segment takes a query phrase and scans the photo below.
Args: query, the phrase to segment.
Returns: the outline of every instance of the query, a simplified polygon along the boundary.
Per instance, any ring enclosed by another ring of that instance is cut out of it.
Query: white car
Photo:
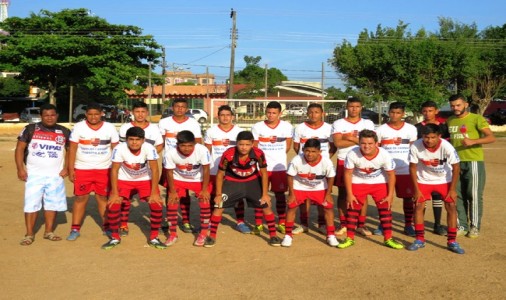
[[[40,108],[38,107],[28,107],[23,110],[20,115],[20,121],[23,122],[32,123],[36,123],[41,121],[40,112]]]

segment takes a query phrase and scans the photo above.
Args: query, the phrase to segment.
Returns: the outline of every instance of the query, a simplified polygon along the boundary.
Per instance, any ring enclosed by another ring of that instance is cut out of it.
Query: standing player
[[[204,140],[205,145],[211,154],[212,161],[213,163],[210,171],[211,177],[210,181],[214,187],[220,159],[225,150],[236,145],[236,140],[237,134],[241,131],[240,127],[233,124],[234,116],[231,107],[227,105],[223,105],[218,108],[218,124],[213,126],[207,130]],[[244,217],[244,202],[239,201],[234,209],[236,214],[237,222],[236,229],[241,232],[247,234],[251,233],[250,228],[245,224]],[[211,194],[211,202],[215,195]]]
[[[389,121],[378,128],[377,133],[380,144],[393,158],[395,162],[396,186],[395,184],[396,196],[403,199],[403,209],[405,221],[404,233],[410,236],[415,236],[413,224],[414,203],[412,198],[414,189],[409,174],[409,166],[408,159],[410,146],[417,138],[417,129],[411,124],[404,122],[403,118],[405,114],[405,105],[400,102],[392,102],[389,107]]]
[[[353,97],[348,99],[346,105],[347,117],[335,121],[332,126],[333,143],[338,150],[337,154],[338,156],[335,184],[338,188],[338,214],[340,222],[340,228],[337,234],[342,235],[346,233],[346,217],[347,205],[346,200],[347,198],[346,189],[344,185],[344,163],[348,152],[359,144],[358,133],[365,129],[374,130],[374,124],[371,120],[361,119],[361,112],[363,107],[360,98]],[[359,216],[357,232],[365,236],[372,235],[365,225],[367,210],[367,204],[365,203]]]
[[[177,133],[177,145],[175,149],[169,149],[165,152],[163,165],[166,170],[168,187],[169,189],[167,211],[167,215],[169,223],[169,230],[170,234],[166,242],[167,247],[172,245],[178,240],[177,231],[177,212],[180,200],[186,196],[191,189],[199,200],[200,212],[200,233],[194,243],[195,246],[203,246],[206,238],[208,229],[211,212],[210,205],[210,192],[213,188],[210,184],[210,167],[211,161],[210,154],[206,147],[201,144],[196,144],[195,138],[192,132],[184,130]]]
[[[104,222],[103,227],[104,232],[109,229],[105,223],[105,217],[107,201],[110,186],[109,184],[112,149],[119,143],[119,136],[113,124],[102,121],[103,109],[98,103],[92,103],[87,106],[85,115],[86,119],[76,124],[73,129],[70,137],[69,160],[68,164],[69,172],[69,178],[74,184],[74,189],[75,199],[72,210],[72,220],[71,231],[67,239],[69,241],[75,241],[80,235],[80,231],[90,193],[95,191],[95,198],[97,202],[98,210],[100,216]]]
[[[119,229],[121,204],[124,199],[130,199],[134,193],[138,193],[140,199],[148,202],[150,209],[150,222],[151,226],[148,244],[152,247],[159,249],[165,249],[166,247],[158,238],[158,232],[161,224],[163,203],[160,197],[158,186],[159,172],[157,159],[158,159],[157,151],[154,146],[149,143],[145,143],[145,133],[143,129],[139,127],[131,127],[125,132],[126,141],[117,146],[113,151],[112,157],[111,180],[111,190],[108,202],[108,211],[107,215],[111,237],[109,241],[102,246],[102,249],[107,250],[111,249],[120,244],[121,239]]]
[[[277,230],[285,234],[286,204],[287,178],[286,172],[287,168],[287,152],[291,149],[293,129],[291,124],[285,121],[280,120],[282,108],[279,102],[273,101],[267,104],[265,114],[266,120],[254,124],[251,130],[255,139],[255,145],[265,153],[266,158],[269,163],[267,167],[271,191],[274,192],[276,200],[276,209],[278,216],[278,223]],[[261,209],[257,208],[255,211],[255,224],[254,233],[258,234],[262,231],[263,227],[261,219]]]
[[[165,145],[165,151],[176,148],[177,141],[176,136],[178,132],[185,130],[191,131],[195,137],[195,142],[201,144],[202,142],[202,137],[201,128],[198,122],[193,118],[186,116],[186,112],[188,111],[188,104],[186,100],[179,98],[174,100],[172,104],[173,116],[161,119],[159,125],[160,131],[164,139]],[[190,223],[190,211],[191,199],[188,193],[187,195],[181,198],[180,202],[182,221],[182,230],[186,233],[193,233],[193,227]],[[166,180],[166,174],[162,172],[160,183],[165,187],[167,187]],[[167,190],[167,195],[170,193]]]
[[[416,201],[415,220],[415,224],[416,240],[406,249],[413,251],[425,247],[424,224],[424,219],[425,201],[431,200],[431,195],[436,191],[439,195],[443,195],[447,212],[448,235],[447,242],[447,246],[449,250],[458,254],[464,254],[464,250],[459,245],[456,241],[457,231],[457,214],[455,202],[457,198],[456,188],[459,175],[459,158],[455,150],[450,143],[445,140],[441,139],[441,130],[439,126],[435,124],[427,124],[421,128],[422,138],[416,141],[411,145],[409,158],[410,166],[410,174],[414,189],[414,200]]]
[[[435,124],[439,126],[441,130],[441,137],[444,139],[449,139],[449,134],[447,125],[443,122],[441,122],[437,119],[437,115],[439,111],[437,104],[433,101],[427,101],[421,104],[421,112],[424,118],[422,122],[415,124],[415,126],[417,129],[417,139],[422,138],[421,130],[425,125],[430,124]],[[442,209],[444,201],[443,200],[442,195],[436,193],[432,193],[432,202],[434,218],[434,226],[433,233],[440,235],[445,235],[448,233],[445,229],[441,224]]]
[[[335,173],[334,166],[329,158],[321,154],[321,147],[318,139],[309,139],[304,143],[303,155],[298,155],[293,158],[288,167],[288,179],[289,193],[287,201],[288,209],[286,223],[286,234],[281,245],[289,248],[292,244],[292,233],[297,207],[304,204],[308,201],[313,202],[323,207],[324,211],[327,231],[327,243],[331,246],[335,247],[339,244],[335,235],[332,189]]]
[[[45,228],[43,238],[52,241],[60,241],[62,238],[53,233],[57,211],[65,211],[67,207],[64,179],[67,174],[67,164],[65,152],[68,148],[70,131],[66,128],[56,123],[58,118],[55,105],[46,104],[40,107],[41,122],[27,125],[19,135],[15,151],[15,161],[17,169],[17,175],[20,180],[25,181],[24,212],[25,217],[26,233],[20,244],[24,246],[31,245],[34,240],[34,228],[39,210],[44,206]]]
[[[333,143],[331,132],[331,125],[323,121],[324,112],[321,104],[315,103],[311,103],[307,109],[307,120],[295,127],[293,137],[293,147],[296,153],[303,155],[303,150],[300,144],[304,145],[306,141],[312,138],[316,138],[320,141],[321,149],[321,154],[323,157],[330,158],[337,151]],[[308,231],[309,222],[308,217],[309,215],[310,201],[306,201],[306,205],[301,206],[300,212],[301,226],[293,229],[292,233],[297,234]],[[324,218],[323,209],[318,205],[319,219],[319,224],[323,226]]]
[[[144,141],[154,146],[159,154],[163,148],[164,142],[158,126],[148,121],[147,117],[149,113],[147,104],[138,100],[132,106],[132,113],[134,118],[132,122],[124,123],[119,130],[119,136],[120,142],[126,142],[126,134],[127,130],[133,127],[139,127],[143,129],[145,133]],[[121,215],[120,236],[127,236],[129,232],[128,225],[129,212],[131,204],[131,199],[127,198],[124,198],[121,206]]]
[[[467,101],[462,95],[452,95],[449,99],[450,107],[454,114],[447,121],[450,134],[450,141],[457,151],[460,158],[460,175],[459,184],[457,188],[458,194],[457,208],[459,225],[458,232],[459,236],[465,234],[470,238],[478,238],[483,210],[483,192],[486,178],[484,161],[484,157],[482,145],[495,142],[495,138],[486,120],[481,116],[467,111],[468,105]]]
[[[219,168],[216,178],[216,187],[215,207],[211,219],[210,234],[205,241],[204,247],[211,247],[215,246],[218,226],[221,221],[224,208],[235,206],[236,202],[245,199],[250,206],[262,209],[269,231],[270,238],[269,245],[274,246],[280,246],[281,240],[276,234],[275,217],[271,208],[271,200],[268,194],[268,176],[266,168],[267,166],[263,151],[254,146],[254,137],[252,133],[248,131],[241,131],[237,137],[237,146],[228,149],[224,152],[220,161]]]
[[[344,249],[354,245],[355,230],[357,226],[358,217],[368,195],[371,195],[376,204],[379,213],[379,217],[384,234],[384,244],[388,247],[395,249],[402,249],[404,246],[392,238],[392,217],[391,206],[393,201],[396,177],[394,172],[395,166],[394,161],[386,150],[377,146],[378,138],[375,132],[370,130],[362,130],[359,134],[359,147],[352,148],[348,153],[345,162],[344,180],[347,193],[347,238],[336,247]]]

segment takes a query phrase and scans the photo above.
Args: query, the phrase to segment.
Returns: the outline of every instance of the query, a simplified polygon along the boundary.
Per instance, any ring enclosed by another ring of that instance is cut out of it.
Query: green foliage
[[[97,92],[99,98],[120,100],[126,97],[124,90],[134,88],[133,83],[137,75],[145,75],[147,68],[147,61],[155,61],[160,55],[156,50],[161,47],[149,36],[144,36],[140,28],[133,26],[109,24],[105,19],[90,15],[86,9],[66,9],[55,13],[43,10],[26,18],[11,17],[5,20],[1,27],[11,34],[0,38],[0,43],[4,45],[0,54],[0,69],[21,72],[21,77],[26,80],[31,80],[38,86],[49,91],[50,103],[56,103],[55,95],[57,88],[61,85],[75,85]]]
[[[8,77],[4,78],[0,78],[0,97],[27,97],[29,92],[29,84],[26,82],[13,77]]]
[[[248,84],[252,87],[246,91],[242,92],[240,96],[242,97],[254,97],[259,93],[258,90],[265,88],[265,68],[258,66],[259,61],[260,63],[261,57],[259,56],[255,57],[251,56],[245,56],[244,59],[247,65],[243,70],[234,73],[234,82],[238,84]],[[273,92],[273,87],[288,79],[279,69],[275,68],[268,68],[267,71],[267,84],[269,92]],[[235,95],[239,97],[239,94]],[[245,94],[251,95],[249,96]]]

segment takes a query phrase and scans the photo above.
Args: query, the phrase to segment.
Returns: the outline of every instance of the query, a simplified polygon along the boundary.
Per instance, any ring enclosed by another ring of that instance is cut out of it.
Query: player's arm
[[[269,207],[271,206],[271,200],[269,195],[268,194],[268,188],[269,184],[268,179],[268,173],[266,167],[263,167],[259,170],[261,175],[262,193],[261,202],[262,204],[266,202]]]
[[[296,154],[299,154],[300,148],[300,143],[297,142],[293,142],[293,148]]]
[[[421,199],[423,199],[423,195],[420,190],[418,185],[417,170],[417,164],[415,163],[410,163],[409,166],[409,170],[410,178],[412,182],[412,185],[414,189],[413,198],[413,200],[417,202]]]
[[[335,180],[335,177],[327,177],[327,190],[325,195],[325,199],[329,204],[333,204],[334,203],[332,195],[333,184]]]
[[[159,153],[163,150],[164,146],[164,143],[162,143],[160,144],[155,146],[155,148],[157,152],[158,153]]]
[[[333,142],[331,144],[329,141],[329,158],[333,157],[333,155],[337,152],[337,148]]]
[[[291,138],[286,138],[286,152],[287,154],[290,150],[292,146],[292,141],[294,140],[290,137]]]
[[[288,205],[296,200],[293,185],[293,176],[289,175],[287,175],[288,192],[287,203]]]
[[[462,140],[462,144],[465,146],[469,146],[485,144],[493,143],[496,140],[494,135],[490,128],[482,128],[480,130],[482,137],[481,137],[477,139],[471,139],[467,137],[466,137]]]
[[[393,200],[395,189],[395,181],[396,183],[395,171],[391,170],[393,171],[385,171],[385,172],[387,176],[387,189],[388,193],[387,196],[379,203],[387,202],[388,204],[388,208],[390,211]]]
[[[358,145],[358,137],[356,137],[351,134],[334,133],[332,137],[334,145],[337,149],[342,148],[346,148],[352,146]]]
[[[122,163],[116,162],[112,162],[112,164],[110,174],[110,181],[111,189],[108,201],[108,205],[116,204],[120,204],[122,200],[123,199],[119,196],[118,187],[118,175],[121,164]]]
[[[353,193],[352,184],[352,179],[353,169],[344,168],[344,172],[343,177],[345,187],[347,194],[347,208],[353,208],[354,203],[355,204],[359,204],[358,200],[356,198]]]
[[[159,194],[158,184],[159,172],[158,161],[156,160],[148,160],[149,167],[151,171],[151,194],[149,198],[149,202],[152,203],[154,202],[159,204],[162,205],[162,202],[163,203]]]
[[[111,150],[115,148],[118,144],[118,142],[114,143],[111,143]]]
[[[78,147],[78,143],[72,142],[71,142],[69,146],[68,157],[68,172],[69,180],[72,182],[74,182],[75,178],[75,164],[77,151]]]
[[[18,140],[16,145],[15,154],[15,161],[17,169],[17,175],[19,180],[26,181],[28,176],[24,163],[24,153],[27,146],[27,142],[20,141]]]
[[[170,204],[174,204],[178,203],[179,199],[175,188],[174,177],[174,173],[173,175],[174,169],[166,169],[168,190],[169,194],[168,195],[168,203]]]
[[[260,140],[254,140],[253,145],[254,147],[258,147],[259,141]]]
[[[218,169],[218,171],[216,175],[215,184],[215,193],[216,195],[214,200],[215,204],[214,206],[217,208],[221,208],[222,204],[222,190],[224,177],[225,173],[224,170]]]
[[[208,165],[203,165],[203,175],[202,190],[199,196],[199,200],[205,203],[209,203],[210,199],[210,194],[208,190],[208,188],[210,180],[210,164],[206,164]]]
[[[449,191],[445,198],[446,199],[450,198],[456,203],[458,195],[457,194],[457,185],[459,180],[460,172],[460,165],[459,163],[451,164],[452,168],[452,179],[450,185]]]

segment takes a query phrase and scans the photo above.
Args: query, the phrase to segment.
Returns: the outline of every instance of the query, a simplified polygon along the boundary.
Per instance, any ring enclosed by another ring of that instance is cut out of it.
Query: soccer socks
[[[235,211],[237,223],[244,223],[245,209],[244,201],[242,200],[238,202],[237,203],[234,209]]]
[[[255,225],[258,226],[263,224],[263,212],[262,208],[255,208],[254,211],[255,221]]]
[[[380,221],[381,225],[383,229],[384,240],[386,241],[392,237],[392,215],[391,210],[388,209],[388,204],[387,202],[381,203],[377,202],[376,204],[378,209]]]
[[[286,218],[286,197],[284,193],[277,193],[275,194],[276,202],[276,210],[278,217],[278,224],[285,224]]]
[[[347,230],[347,237],[351,239],[354,239],[358,221],[358,219],[360,212],[360,208],[356,209],[348,209],[347,214],[346,224]],[[327,230],[327,235],[328,233],[328,228]],[[359,205],[354,205],[357,206]]]
[[[131,205],[131,203],[130,199],[123,199],[121,205],[121,214],[120,219],[121,225],[120,223],[120,228],[126,228],[128,227],[129,213]]]
[[[414,225],[415,231],[415,238],[420,241],[425,242],[424,233],[424,225],[423,223],[421,224],[416,224]]]
[[[343,227],[347,227],[347,222],[346,218],[347,219],[346,215],[341,215],[343,216],[339,216],[340,223],[340,227],[343,228]]]
[[[209,224],[211,215],[211,211],[210,204],[201,202],[199,203],[200,209],[200,216],[201,230],[200,234],[207,235],[207,232],[209,228]]]
[[[457,228],[455,227],[451,228],[448,228],[447,233],[447,239],[448,243],[451,243],[456,241],[457,233]]]
[[[327,237],[330,236],[334,236],[335,234],[335,227],[333,224],[332,226],[328,226],[326,227],[327,231]]]
[[[405,217],[405,226],[410,226],[413,224],[414,214],[414,204],[411,198],[403,198],[403,209]]]
[[[187,197],[181,197],[180,200],[180,206],[181,210],[182,222],[183,224],[188,223],[190,223],[190,219],[189,221],[190,215],[190,211],[191,199],[188,195]]]
[[[161,204],[157,203],[149,203],[150,211],[150,227],[151,225],[150,232],[150,240],[152,240],[158,237],[158,232],[161,225],[162,217],[162,210],[163,206]]]
[[[294,222],[286,222],[285,225],[285,234],[291,237],[293,236],[292,232],[294,224]]]
[[[169,224],[169,231],[171,236],[177,236],[177,220],[178,216],[177,215],[178,205],[176,204],[168,204],[167,207],[167,220]]]
[[[71,226],[71,230],[80,231],[81,225],[79,224],[72,224]]]
[[[121,204],[115,203],[111,205],[110,205],[107,211],[108,226],[111,231],[111,236],[113,239],[120,240],[119,232],[120,212],[121,208]]]
[[[363,227],[365,226],[366,216],[364,216],[360,215],[358,218],[358,228]]]
[[[217,230],[222,218],[222,216],[220,216],[212,215],[210,221],[210,237],[216,239],[217,231]]]
[[[434,220],[435,225],[440,225],[441,223],[442,212],[443,206],[443,200],[441,199],[435,199],[433,198],[432,202],[433,208]]]
[[[264,217],[266,221],[269,231],[269,236],[272,237],[276,236],[275,215],[272,213],[269,214],[265,214]]]

